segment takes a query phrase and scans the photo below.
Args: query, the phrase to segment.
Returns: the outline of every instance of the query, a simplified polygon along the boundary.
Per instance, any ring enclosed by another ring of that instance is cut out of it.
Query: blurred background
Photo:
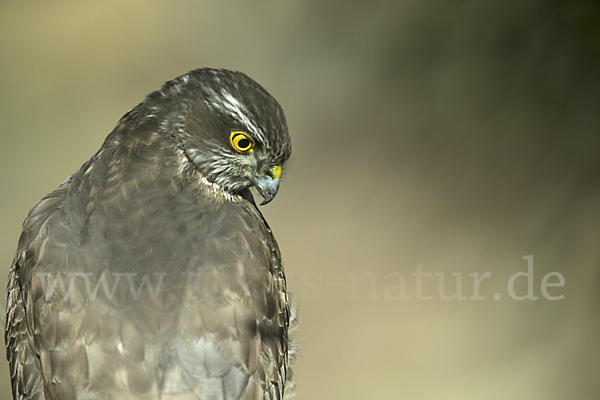
[[[301,330],[296,399],[597,399],[600,388],[600,2],[589,0],[394,1],[314,0],[286,1],[248,0],[209,1],[189,0],[21,1],[0,1],[0,273],[4,287],[23,221],[30,208],[93,155],[121,116],[164,82],[203,65],[244,71],[268,89],[285,108],[294,145],[293,160],[277,199],[263,210],[280,243],[291,287],[299,302]],[[0,363],[0,399],[11,399],[7,364]],[[512,297],[508,283],[515,274],[528,271],[528,256],[533,254],[530,277],[516,276]],[[473,282],[488,273],[475,294]],[[529,293],[538,300],[516,300]],[[456,293],[460,281],[460,298],[447,299]]]

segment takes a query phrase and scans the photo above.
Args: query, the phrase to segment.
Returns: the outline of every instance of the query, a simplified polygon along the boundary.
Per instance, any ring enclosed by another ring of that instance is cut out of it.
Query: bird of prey
[[[96,154],[60,186],[34,206],[26,218],[8,280],[5,338],[14,400],[199,400],[282,399],[294,387],[290,365],[295,352],[291,334],[295,319],[277,242],[249,192],[254,185],[266,204],[276,196],[283,168],[291,153],[291,143],[282,107],[263,87],[241,72],[201,68],[169,81],[122,117]]]

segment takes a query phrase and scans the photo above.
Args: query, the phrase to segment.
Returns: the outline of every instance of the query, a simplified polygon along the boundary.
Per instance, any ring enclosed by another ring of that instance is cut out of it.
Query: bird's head
[[[168,97],[173,111],[166,110],[164,126],[175,135],[179,146],[198,171],[212,184],[231,194],[239,195],[254,185],[264,200],[262,204],[270,202],[276,195],[284,165],[291,155],[291,142],[283,110],[276,100],[259,84],[241,72],[212,69],[197,69],[166,83],[161,89],[150,96],[146,101],[151,102],[153,97]]]

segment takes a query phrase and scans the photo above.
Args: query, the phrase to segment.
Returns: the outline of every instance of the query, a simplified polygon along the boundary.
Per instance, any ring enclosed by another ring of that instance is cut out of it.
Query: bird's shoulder
[[[282,368],[285,349],[281,346],[280,331],[287,326],[287,308],[284,279],[278,247],[268,225],[253,202],[248,199],[220,202],[195,189],[176,190],[177,185],[169,185],[148,204],[142,202],[149,197],[125,179],[120,190],[105,186],[101,192],[89,180],[99,180],[89,170],[102,170],[101,159],[97,166],[92,162],[33,207],[26,220],[9,280],[6,338],[13,382],[20,392],[42,399],[45,392],[72,396],[108,384],[114,392],[125,391],[141,394],[156,391],[175,394],[190,391],[201,394],[223,385],[226,380],[235,381],[240,394],[246,382],[257,374],[277,375],[277,371],[263,371],[266,365],[260,343],[269,343],[269,357],[276,370]],[[130,203],[137,198],[139,207],[125,209],[119,204]],[[121,382],[122,375],[130,376],[130,382]],[[113,276],[102,283],[104,273]],[[58,384],[54,386],[43,385],[44,381]]]

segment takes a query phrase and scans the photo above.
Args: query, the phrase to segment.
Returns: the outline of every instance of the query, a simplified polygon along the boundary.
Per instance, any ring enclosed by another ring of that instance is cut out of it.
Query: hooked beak
[[[282,169],[280,164],[269,169],[267,173],[263,176],[254,174],[254,183],[259,193],[263,198],[263,202],[259,205],[264,205],[270,202],[274,198],[278,191]]]

